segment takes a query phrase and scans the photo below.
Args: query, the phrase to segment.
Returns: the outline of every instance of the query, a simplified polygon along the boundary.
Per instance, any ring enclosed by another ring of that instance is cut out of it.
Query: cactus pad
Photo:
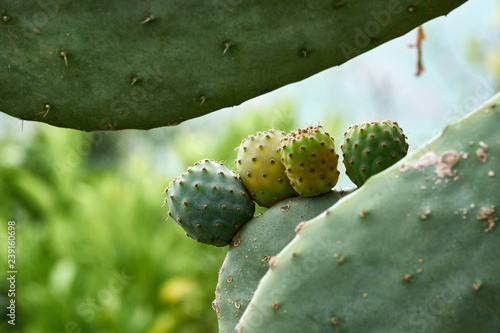
[[[339,192],[333,191],[315,198],[304,198],[296,197],[281,201],[248,222],[244,226],[238,233],[230,247],[219,273],[218,284],[216,290],[216,297],[213,303],[213,307],[217,314],[219,325],[219,333],[233,333],[237,323],[250,301],[259,281],[269,268],[270,259],[274,256],[290,241],[296,236],[295,228],[300,222],[314,218],[345,196],[356,189],[350,188]]]
[[[448,126],[440,136],[420,147],[388,169],[372,177],[366,184],[319,216],[305,223],[300,232],[278,255],[274,267],[262,278],[249,306],[240,320],[237,333],[284,332],[379,332],[438,333],[498,332],[500,325],[500,267],[497,263],[500,255],[500,202],[499,187],[500,163],[500,93],[478,109],[458,122]]]
[[[250,193],[252,197],[260,206],[269,207],[279,200],[292,196],[297,194],[290,185],[283,165],[280,161],[281,156],[278,151],[280,145],[280,141],[285,135],[283,131],[270,130],[266,132],[260,132],[243,140],[241,144],[237,149],[237,160],[235,161],[241,180]]]
[[[341,147],[346,173],[349,177],[358,187],[363,185],[366,180],[377,173],[384,170],[394,164],[406,155],[409,146],[406,142],[407,138],[397,123],[387,120],[381,122],[377,121],[368,122],[357,125],[350,126],[344,134],[344,142]]]
[[[233,236],[245,222],[253,216],[255,206],[246,189],[236,175],[222,164],[207,159],[196,163],[180,176],[174,179],[165,191],[167,196],[166,201],[170,209],[169,214],[186,232],[187,236],[200,242],[217,246],[224,246],[229,244]]]
[[[285,172],[293,188],[302,196],[310,197],[319,195],[330,191],[333,186],[337,183],[339,174],[337,169],[338,161],[338,155],[335,151],[334,140],[329,133],[324,131],[322,126],[308,126],[307,128],[299,129],[297,132],[293,131],[282,139],[282,143],[280,148],[281,160],[285,168]]]
[[[333,67],[406,33],[428,20],[447,14],[466,0],[430,1],[426,0],[398,1],[377,0],[367,1],[330,1],[324,0],[290,1],[286,0],[256,1],[231,0],[199,1],[192,0],[174,1],[91,0],[81,1],[55,0],[3,0],[0,5],[3,19],[0,23],[0,70],[2,81],[0,85],[0,110],[20,119],[45,122],[56,126],[87,130],[145,129],[174,125],[225,107],[230,107],[290,83],[299,81],[328,68]]]

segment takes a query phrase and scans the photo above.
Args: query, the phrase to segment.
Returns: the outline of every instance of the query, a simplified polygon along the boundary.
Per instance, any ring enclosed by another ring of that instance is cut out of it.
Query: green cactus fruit
[[[420,147],[385,171],[374,176],[363,186],[331,207],[326,212],[303,224],[299,233],[278,255],[273,266],[260,281],[251,301],[239,322],[237,332],[248,333],[272,332],[276,333],[307,332],[311,333],[344,332],[466,333],[479,331],[483,333],[498,333],[500,326],[500,225],[500,130],[500,92],[473,113],[446,128],[438,137]]]
[[[302,80],[328,68],[341,64],[384,43],[409,32],[429,20],[448,13],[467,0],[430,1],[426,0],[373,0],[369,1],[351,0],[264,1],[218,0],[207,1],[191,0],[176,1],[98,0],[73,1],[63,0],[2,0],[0,6],[3,18],[0,22],[0,67],[1,71],[0,110],[15,117],[88,131],[94,130],[145,129],[176,124],[223,108],[240,104],[245,101],[288,84]]]
[[[219,326],[219,333],[234,333],[236,324],[248,305],[259,282],[269,268],[270,259],[275,255],[296,236],[295,228],[302,221],[311,219],[317,216],[339,200],[355,190],[354,187],[337,192],[332,191],[318,197],[310,198],[293,197],[287,200],[283,200],[249,221],[238,232],[230,246],[223,264],[220,270],[216,292],[216,297],[212,304],[217,314]]]
[[[339,174],[337,167],[338,163],[338,155],[335,150],[333,137],[320,126],[311,126],[289,133],[286,137],[282,139],[281,146],[279,150],[282,162],[285,167],[285,172],[293,188],[302,196],[309,197],[319,195],[330,191],[333,186],[337,183]]]
[[[167,195],[166,201],[170,210],[169,214],[186,232],[187,236],[192,238],[199,242],[219,246],[224,246],[230,243],[234,234],[238,231],[240,227],[252,217],[256,207],[249,194],[234,172],[228,169],[221,163],[206,159],[196,163],[184,173],[172,181],[165,191]]]
[[[241,145],[237,149],[237,160],[235,161],[241,180],[250,193],[252,197],[260,206],[269,207],[279,200],[296,195],[297,194],[291,186],[285,173],[285,169],[283,165],[280,161],[281,156],[278,150],[281,139],[286,135],[283,131],[270,130],[263,132],[259,132],[255,135],[252,135],[242,141]]]
[[[395,122],[386,120],[382,121],[373,121],[350,126],[344,134],[344,142],[341,147],[346,173],[353,183],[359,187],[363,185],[367,179],[391,166],[408,154],[407,153],[409,146],[406,142],[407,138],[403,132],[402,128]]]

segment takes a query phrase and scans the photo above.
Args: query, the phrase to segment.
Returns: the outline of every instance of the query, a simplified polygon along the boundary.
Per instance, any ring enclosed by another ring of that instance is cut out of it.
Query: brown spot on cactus
[[[199,229],[201,228],[201,225],[200,224],[196,224],[196,228]]]
[[[359,214],[360,217],[364,218],[366,216],[367,212],[365,210],[361,210]]]
[[[279,308],[279,304],[278,301],[273,301],[271,307],[272,305],[272,308],[277,310]]]
[[[478,158],[482,163],[486,163],[487,159],[487,155],[485,150],[482,148],[478,148],[475,153]]]
[[[203,205],[203,209],[206,210],[208,209],[208,206],[207,205]]]
[[[269,263],[269,268],[272,269],[277,266],[278,260],[278,256],[274,256],[270,258]]]
[[[476,282],[471,285],[473,285],[473,289],[477,291],[477,290],[481,289],[482,285],[480,282]]]
[[[297,234],[304,235],[301,232],[302,229],[305,225],[306,227],[307,222],[305,221],[301,222],[295,227],[295,231]]]
[[[381,146],[382,147],[384,148],[388,146],[387,145],[386,143],[382,143]]]
[[[184,201],[183,204],[185,206],[189,205],[188,204],[187,201]]]
[[[413,276],[411,275],[413,274],[405,274],[403,278],[405,281],[411,281]]]
[[[335,325],[339,324],[340,320],[338,317],[332,317],[330,321],[333,322],[331,323]],[[339,4],[336,6],[340,6],[340,2],[339,1],[335,2]]]
[[[226,205],[221,205],[221,209],[225,210],[226,209]]]
[[[180,223],[182,221],[181,218],[177,218],[177,222]]]

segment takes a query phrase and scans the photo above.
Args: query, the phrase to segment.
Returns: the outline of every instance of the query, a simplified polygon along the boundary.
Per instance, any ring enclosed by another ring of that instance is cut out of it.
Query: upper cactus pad
[[[88,0],[84,1],[50,0],[3,0],[0,5],[4,18],[0,23],[0,70],[2,81],[0,85],[0,110],[21,119],[39,121],[58,126],[86,130],[146,129],[177,124],[222,108],[239,104],[249,99],[345,62],[356,56],[410,31],[425,22],[448,13],[466,0],[430,1],[426,0],[402,1],[373,0],[307,1],[272,0],[264,1],[223,0],[213,1],[176,1]]]

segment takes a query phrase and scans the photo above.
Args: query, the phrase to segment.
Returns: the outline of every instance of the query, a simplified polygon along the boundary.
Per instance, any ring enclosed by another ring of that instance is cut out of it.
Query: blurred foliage
[[[186,239],[182,230],[173,223],[165,222],[168,207],[162,207],[164,196],[162,192],[171,177],[150,171],[150,156],[136,152],[133,156],[124,154],[106,133],[86,133],[43,126],[27,144],[20,132],[19,139],[5,138],[0,143],[0,218],[3,226],[0,231],[2,249],[6,249],[7,220],[16,220],[16,258],[17,262],[16,327],[7,325],[5,312],[8,300],[6,279],[0,280],[0,306],[3,319],[0,323],[0,331],[31,332],[186,332],[216,331],[216,317],[211,308],[214,287],[217,281],[217,272],[226,250],[197,244]],[[7,259],[2,254],[2,264]]]
[[[0,229],[0,247],[6,248],[6,222],[16,220],[16,268],[18,272],[16,284],[16,327],[8,326],[5,319],[0,322],[0,331],[25,332],[135,332],[165,333],[170,332],[217,332],[216,316],[211,307],[219,269],[227,249],[198,244],[185,237],[183,230],[167,218],[168,206],[162,206],[164,198],[163,190],[177,174],[176,169],[184,170],[198,160],[207,157],[224,162],[234,170],[235,149],[248,135],[271,128],[289,131],[298,127],[297,112],[290,102],[275,104],[273,114],[266,110],[251,110],[224,118],[213,116],[204,121],[192,121],[177,127],[144,132],[135,131],[84,133],[41,125],[31,136],[26,133],[14,132],[0,140],[0,219],[5,227]],[[0,284],[0,304],[2,317],[6,318],[8,282],[4,279]],[[339,131],[332,119],[323,126],[332,131]]]

